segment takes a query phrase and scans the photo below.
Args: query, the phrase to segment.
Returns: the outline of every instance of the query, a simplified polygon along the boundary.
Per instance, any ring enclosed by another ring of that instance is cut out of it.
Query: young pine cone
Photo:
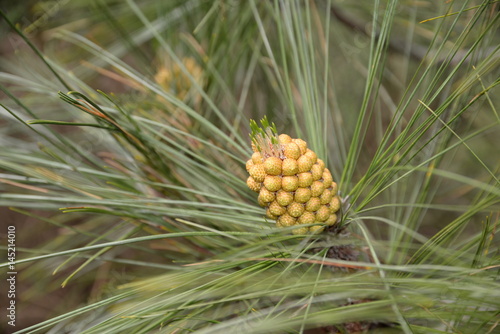
[[[333,181],[332,176],[322,160],[317,158],[316,153],[309,149],[306,142],[301,139],[293,139],[285,134],[278,135],[275,126],[270,128],[266,119],[261,122],[267,131],[263,131],[254,121],[251,122],[252,130],[252,147],[254,152],[251,158],[246,162],[246,168],[250,175],[246,182],[250,189],[258,193],[258,201],[260,205],[267,208],[266,216],[276,220],[277,227],[286,227],[297,226],[291,231],[295,234],[320,233],[327,226],[333,226],[337,221],[337,214],[341,204],[338,194],[337,184]],[[309,224],[322,224],[313,226],[302,226]]]

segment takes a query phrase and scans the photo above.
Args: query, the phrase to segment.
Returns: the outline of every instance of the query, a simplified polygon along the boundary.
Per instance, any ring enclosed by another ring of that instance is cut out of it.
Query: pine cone
[[[318,233],[323,231],[326,226],[333,226],[337,221],[337,212],[340,208],[340,201],[337,184],[333,180],[330,171],[325,168],[325,163],[317,157],[316,153],[309,149],[306,142],[301,139],[293,139],[285,134],[277,135],[275,126],[270,127],[266,119],[261,121],[265,129],[263,130],[257,126],[256,122],[252,121],[252,148],[254,152],[251,159],[245,164],[250,175],[247,181],[248,188],[259,193],[258,200],[260,205],[267,208],[267,217],[277,220],[277,227],[297,226],[291,231],[295,234]],[[300,226],[304,224],[322,224],[315,226]]]

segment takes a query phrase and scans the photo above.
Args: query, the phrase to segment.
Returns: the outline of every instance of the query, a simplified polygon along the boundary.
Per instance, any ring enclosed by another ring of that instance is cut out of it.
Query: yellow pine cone
[[[291,233],[296,234],[320,233],[328,226],[334,226],[337,222],[337,216],[341,203],[338,194],[338,188],[324,162],[317,157],[316,153],[307,147],[307,143],[301,139],[293,139],[286,134],[272,135],[268,132],[264,135],[258,133],[259,137],[252,142],[253,156],[246,162],[246,168],[250,175],[247,181],[247,185],[251,190],[259,193],[258,200],[260,205],[267,208],[267,216],[271,219],[275,219],[278,227],[296,227]],[[318,224],[314,226],[305,226],[303,225]]]

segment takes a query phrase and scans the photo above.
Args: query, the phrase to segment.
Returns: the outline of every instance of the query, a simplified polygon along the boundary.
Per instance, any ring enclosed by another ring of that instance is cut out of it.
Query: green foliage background
[[[3,53],[0,76],[0,204],[7,219],[17,227],[18,333],[132,333],[233,332],[256,333],[354,332],[352,325],[379,327],[379,333],[495,333],[500,306],[498,225],[500,195],[499,178],[499,5],[498,1],[228,1],[85,1],[41,1],[9,6],[2,13]],[[342,219],[343,233],[326,233],[318,237],[296,236],[266,220],[253,192],[246,188],[244,162],[250,157],[249,120],[267,116],[284,133],[304,139],[328,165],[346,202]]]

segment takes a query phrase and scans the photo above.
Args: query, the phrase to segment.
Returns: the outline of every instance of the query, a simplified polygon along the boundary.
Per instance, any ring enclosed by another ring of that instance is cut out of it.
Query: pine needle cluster
[[[0,212],[6,224],[16,226],[16,302],[18,313],[17,333],[351,333],[374,330],[378,333],[497,333],[500,304],[499,254],[500,188],[498,145],[500,141],[499,44],[500,15],[497,1],[318,1],[103,0],[91,2],[65,1],[11,2],[0,11],[0,36],[5,36],[0,57]]]

